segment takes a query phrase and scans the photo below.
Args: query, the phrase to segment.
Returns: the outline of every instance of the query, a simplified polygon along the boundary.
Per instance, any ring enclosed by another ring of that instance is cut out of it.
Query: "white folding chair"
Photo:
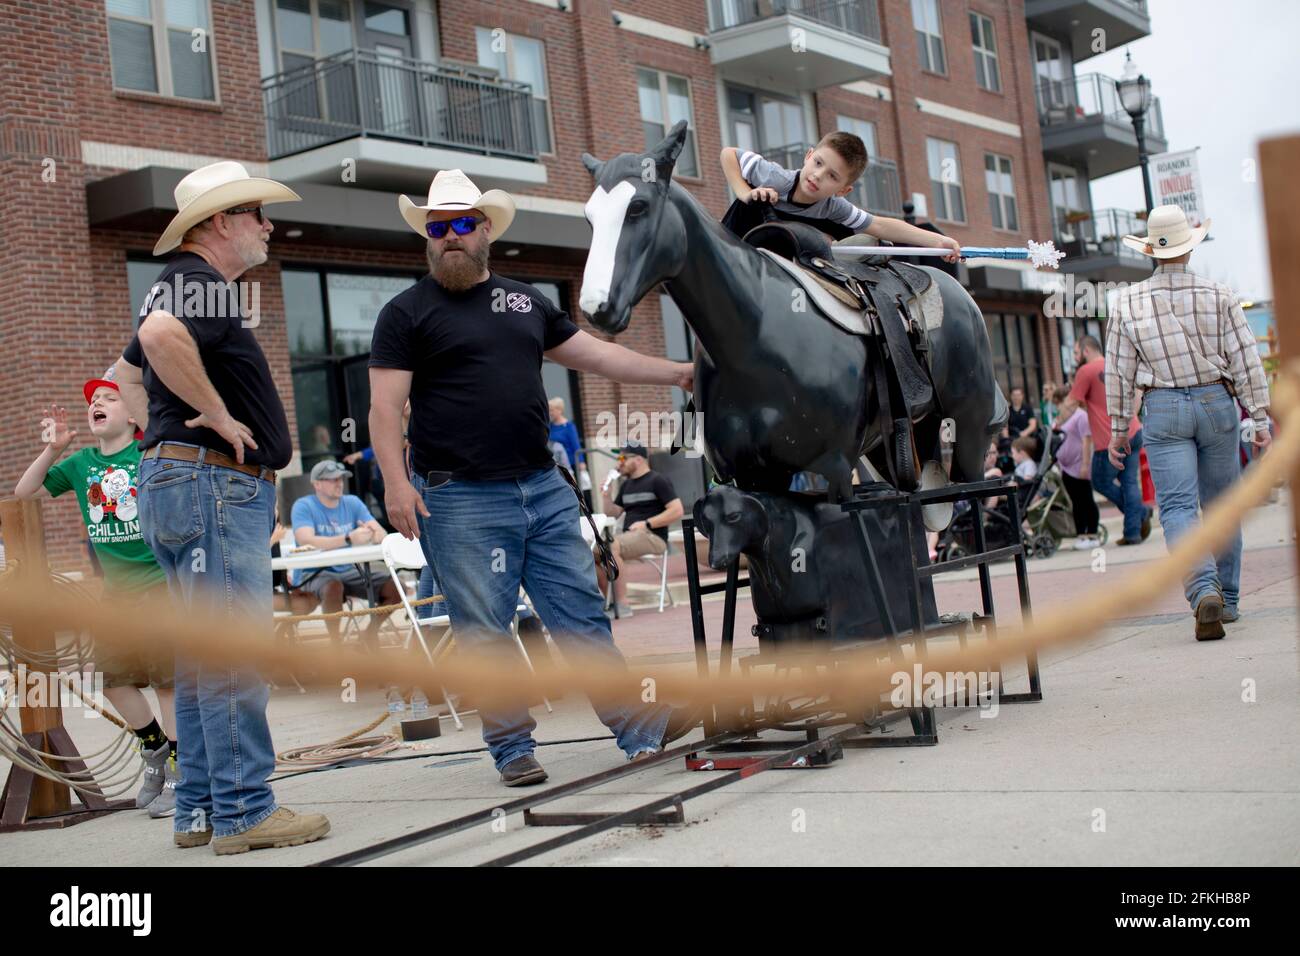
[[[658,608],[658,612],[663,613],[666,600],[670,607],[675,607],[675,601],[667,583],[668,561],[672,553],[672,547],[670,542],[668,547],[662,555],[640,555],[640,560],[659,570],[661,582]]]
[[[412,632],[408,634],[404,648],[409,648],[411,635],[415,635],[431,664],[453,636],[448,614],[421,618],[412,604],[397,574],[401,570],[421,571],[427,563],[418,541],[408,539],[397,533],[390,533],[382,541],[383,559],[412,626]],[[516,616],[511,625],[511,634],[531,673],[535,674],[535,669],[519,635],[517,614],[528,609],[521,601],[516,608]],[[423,626],[441,626],[449,628],[431,651],[423,634]],[[446,688],[440,687],[444,700],[458,730],[463,730],[463,724]],[[554,712],[548,698],[542,697],[548,712]]]

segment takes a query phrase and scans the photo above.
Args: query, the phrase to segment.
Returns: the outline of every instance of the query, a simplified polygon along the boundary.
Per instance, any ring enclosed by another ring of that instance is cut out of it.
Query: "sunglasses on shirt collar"
[[[432,239],[442,239],[447,235],[449,228],[460,236],[467,235],[475,231],[478,225],[483,222],[485,217],[468,215],[447,220],[426,222],[426,232]]]

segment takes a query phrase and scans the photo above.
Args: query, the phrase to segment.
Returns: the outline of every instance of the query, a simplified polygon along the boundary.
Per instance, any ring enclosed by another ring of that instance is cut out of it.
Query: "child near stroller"
[[[1018,450],[1016,495],[1022,522],[1018,534],[1028,557],[1048,557],[1055,553],[1063,539],[1076,536],[1075,509],[1056,455],[1066,440],[1065,433],[1053,431],[1044,446],[1041,459],[1036,462],[1026,456],[1033,442],[1028,439],[1016,449],[1019,439],[1013,445],[1013,451]],[[936,549],[940,562],[976,553],[973,508],[966,502],[957,502],[954,507],[954,517],[949,527],[941,536]],[[1008,546],[1017,541],[1017,530],[1012,527],[1008,505],[1003,497],[984,510],[984,530],[986,551]],[[1104,545],[1107,529],[1097,523],[1097,534],[1092,540]],[[996,456],[996,445],[990,449],[990,457]],[[990,478],[1001,472],[991,468]]]

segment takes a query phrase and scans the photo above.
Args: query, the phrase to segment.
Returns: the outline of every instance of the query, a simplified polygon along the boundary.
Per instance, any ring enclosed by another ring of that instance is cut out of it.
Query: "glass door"
[[[412,65],[413,49],[409,11],[399,6],[367,0],[363,6],[362,47],[375,52],[375,62],[366,66],[371,75],[367,93],[373,114],[373,128],[392,135],[420,138],[423,132],[419,127],[418,92],[418,75]]]
[[[1064,57],[1061,43],[1039,34],[1032,34],[1037,95],[1040,113],[1047,113],[1056,110],[1063,110],[1069,107],[1073,99],[1070,89],[1070,68]]]

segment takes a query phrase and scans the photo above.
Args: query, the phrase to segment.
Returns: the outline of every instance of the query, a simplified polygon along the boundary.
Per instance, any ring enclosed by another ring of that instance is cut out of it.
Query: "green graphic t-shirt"
[[[120,593],[138,592],[165,581],[165,576],[142,537],[138,515],[137,478],[141,456],[134,440],[122,450],[106,457],[94,446],[82,448],[50,468],[42,484],[53,498],[74,490],[87,526],[87,531],[103,569],[106,584]]]

